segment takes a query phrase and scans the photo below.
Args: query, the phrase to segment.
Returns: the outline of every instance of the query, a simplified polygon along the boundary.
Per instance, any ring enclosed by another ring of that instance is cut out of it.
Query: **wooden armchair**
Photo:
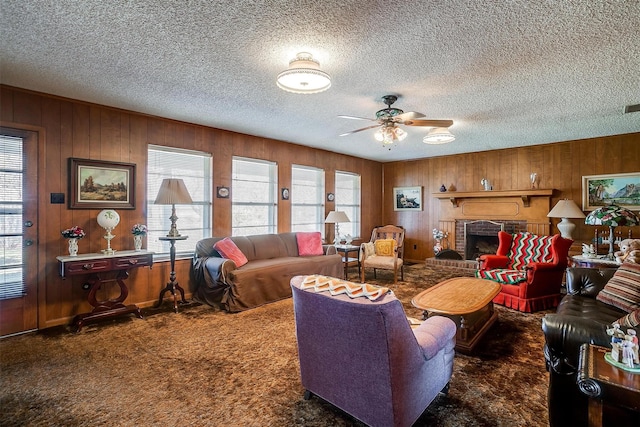
[[[370,242],[362,243],[360,251],[361,281],[363,284],[365,280],[365,268],[373,268],[374,272],[374,278],[376,278],[376,269],[394,270],[394,283],[397,283],[397,273],[400,269],[401,276],[401,280],[404,280],[403,258],[405,230],[401,226],[389,225],[376,227],[372,231]]]

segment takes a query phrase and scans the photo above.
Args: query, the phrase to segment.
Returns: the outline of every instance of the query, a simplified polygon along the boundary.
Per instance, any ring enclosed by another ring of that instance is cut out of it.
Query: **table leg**
[[[122,315],[132,313],[142,320],[143,317],[140,308],[136,304],[125,305],[124,302],[128,295],[128,289],[124,281],[129,276],[127,270],[121,270],[115,278],[107,281],[111,281],[115,280],[119,287],[120,291],[120,295],[116,299],[102,300],[96,298],[97,291],[101,289],[103,283],[108,282],[101,279],[98,274],[94,274],[89,277],[88,282],[90,289],[87,298],[88,302],[94,309],[90,312],[76,315],[72,323],[76,332],[79,332],[85,324],[93,321]]]
[[[168,290],[173,295],[174,305],[174,311],[178,314],[178,301],[176,291],[177,289],[180,293],[181,297],[181,303],[187,303],[185,298],[183,289],[176,280],[175,265],[175,258],[176,254],[175,245],[175,241],[171,240],[170,243],[170,263],[171,269],[169,282],[166,284],[165,288],[160,291],[159,299],[154,307],[158,307],[162,304],[164,295]]]
[[[601,399],[593,397],[588,398],[588,427],[602,427],[603,417],[602,411],[603,407],[603,403]]]

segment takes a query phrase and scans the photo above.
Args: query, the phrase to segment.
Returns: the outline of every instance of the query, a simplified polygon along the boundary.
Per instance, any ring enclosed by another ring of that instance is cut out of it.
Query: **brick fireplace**
[[[487,254],[495,254],[498,247],[498,231],[504,231],[510,233],[525,231],[527,225],[526,221],[514,221],[510,220],[504,221],[500,220],[496,221],[480,219],[482,220],[455,220],[456,234],[455,248],[465,260],[476,260],[480,255]]]
[[[495,253],[497,249],[497,233],[501,230],[512,233],[523,231],[528,231],[537,234],[550,235],[550,222],[547,215],[551,207],[552,188],[541,190],[461,192],[452,192],[434,193],[432,197],[439,199],[440,207],[439,228],[449,234],[448,241],[450,248],[456,250],[464,260],[475,260],[481,253]]]

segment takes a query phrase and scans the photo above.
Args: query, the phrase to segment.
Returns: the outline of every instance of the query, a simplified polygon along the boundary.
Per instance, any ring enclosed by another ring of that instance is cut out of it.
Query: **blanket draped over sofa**
[[[335,277],[342,277],[343,267],[341,255],[337,254],[334,246],[323,245],[323,255],[299,256],[296,232],[287,233],[230,237],[247,259],[248,263],[238,268],[233,260],[222,258],[213,245],[224,238],[216,237],[203,239],[197,242],[191,270],[193,287],[192,292],[194,300],[233,312],[239,312],[271,302],[291,297],[290,281],[293,276],[318,274]]]

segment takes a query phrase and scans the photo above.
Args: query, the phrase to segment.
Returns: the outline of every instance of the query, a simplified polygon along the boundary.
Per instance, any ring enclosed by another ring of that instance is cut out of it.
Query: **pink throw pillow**
[[[248,263],[248,259],[246,257],[232,240],[228,237],[223,239],[216,242],[212,247],[219,252],[222,257],[232,260],[236,265],[236,267],[240,267]]]
[[[296,236],[298,247],[298,252],[299,256],[310,256],[323,255],[324,253],[322,245],[322,240],[320,232],[297,232]]]

